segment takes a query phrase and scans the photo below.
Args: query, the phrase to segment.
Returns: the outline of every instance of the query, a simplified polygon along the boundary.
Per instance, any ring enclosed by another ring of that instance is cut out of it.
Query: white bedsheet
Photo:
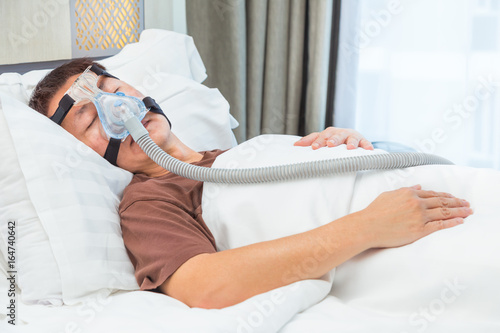
[[[252,298],[234,306],[219,310],[208,310],[188,307],[179,301],[158,293],[137,291],[119,292],[108,297],[92,297],[77,305],[54,307],[19,304],[17,311],[18,319],[17,332],[53,333],[58,332],[87,332],[98,333],[121,332],[177,332],[181,333],[190,332],[276,332],[296,314],[308,308],[323,299],[330,289],[330,283],[323,281],[302,281]],[[0,331],[13,327],[4,321],[0,326]]]
[[[331,278],[327,276],[322,280],[308,280],[257,296],[233,307],[221,310],[191,309],[169,297],[148,292],[121,292],[110,297],[89,299],[87,303],[73,306],[53,307],[20,305],[18,314],[25,324],[18,327],[20,332],[275,332],[289,333],[308,332],[364,332],[405,333],[422,332],[487,333],[500,332],[500,225],[498,210],[500,206],[500,171],[453,166],[423,166],[402,171],[368,172],[311,182],[318,189],[300,181],[294,195],[277,191],[282,184],[253,185],[242,190],[240,186],[221,186],[205,184],[209,199],[204,201],[204,218],[212,229],[220,247],[232,247],[242,245],[259,237],[267,239],[317,226],[341,215],[362,209],[383,191],[419,183],[423,188],[449,192],[470,201],[475,212],[463,225],[436,233],[405,247],[368,251],[337,267],[331,289]],[[288,151],[295,137],[279,137],[270,140],[250,143],[243,147],[246,152],[241,159],[231,152],[221,155],[214,166],[227,161],[242,167],[269,162],[268,158],[281,159],[283,151]],[[348,155],[344,146],[334,149],[320,149],[318,154]],[[295,158],[311,157],[311,150],[294,147]],[[290,208],[288,199],[301,201],[300,209],[307,211],[297,216],[299,210]],[[261,210],[278,211],[278,215],[256,213]],[[212,211],[225,206],[222,216]],[[238,213],[239,208],[253,206],[259,209],[247,209]],[[1,332],[8,326],[4,321],[0,327]],[[357,154],[374,153],[357,150]],[[230,216],[232,209],[237,216]],[[262,155],[265,161],[258,162]]]

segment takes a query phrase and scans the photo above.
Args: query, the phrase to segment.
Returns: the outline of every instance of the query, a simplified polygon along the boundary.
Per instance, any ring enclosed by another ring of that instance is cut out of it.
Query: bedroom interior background
[[[204,82],[207,86],[219,88],[231,106],[231,112],[241,125],[234,130],[239,143],[263,133],[273,133],[302,135],[321,130],[333,124],[333,99],[336,65],[336,58],[341,5],[341,0],[299,0],[295,1],[225,0],[206,1],[202,0],[186,0],[186,8],[188,33],[193,37],[207,69],[208,79]]]
[[[231,113],[241,125],[234,130],[238,143],[263,133],[277,133],[303,135],[333,125],[333,96],[335,91],[336,61],[340,15],[340,0],[257,1],[217,0],[210,1],[188,0],[115,0],[111,1],[85,0],[21,0],[0,2],[1,27],[8,33],[0,35],[0,45],[8,45],[0,50],[0,72],[15,72],[22,73],[35,69],[52,68],[71,58],[89,56],[97,59],[115,54],[127,43],[137,41],[142,29],[159,28],[188,34],[193,37],[207,69],[208,78],[203,84],[219,89],[231,105]]]
[[[17,1],[0,1],[0,29],[6,33],[0,34],[0,72],[24,72],[38,68],[51,68],[69,59],[84,56],[98,58],[115,54],[128,42],[136,42],[143,29],[156,28],[186,33],[185,0],[113,0],[109,1],[93,0],[21,0]]]

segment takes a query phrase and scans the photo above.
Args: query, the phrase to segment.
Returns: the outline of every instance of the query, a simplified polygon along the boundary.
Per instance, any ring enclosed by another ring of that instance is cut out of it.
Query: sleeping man
[[[472,212],[469,203],[450,194],[424,190],[419,185],[383,193],[366,208],[303,233],[233,249],[217,251],[214,238],[202,218],[201,204],[203,183],[172,174],[154,163],[129,136],[122,142],[112,142],[101,135],[102,127],[93,102],[81,105],[68,105],[69,111],[60,123],[66,130],[112,163],[135,174],[125,193],[119,208],[124,243],[134,267],[137,281],[142,290],[154,290],[173,297],[192,307],[221,308],[236,304],[253,296],[301,280],[319,278],[330,270],[358,254],[371,248],[396,247],[411,243],[436,231],[460,225]],[[85,69],[95,63],[88,59],[78,59],[54,69],[35,87],[29,106],[50,118],[55,114],[67,90]],[[162,113],[148,112],[142,122],[153,140],[167,153],[184,162],[210,167],[221,151],[196,152],[182,143],[170,130],[170,123]],[[344,144],[350,149],[358,148],[373,149],[372,145],[356,131],[330,127],[320,133],[312,133],[294,144],[315,149],[327,146],[332,147]],[[97,65],[100,89],[112,93],[121,92],[127,95],[143,98],[141,93],[129,85],[108,74],[101,65]],[[282,274],[312,257],[321,258],[315,268],[294,276],[294,280],[283,281]],[[329,242],[329,249],[336,249],[325,255],[324,242]]]

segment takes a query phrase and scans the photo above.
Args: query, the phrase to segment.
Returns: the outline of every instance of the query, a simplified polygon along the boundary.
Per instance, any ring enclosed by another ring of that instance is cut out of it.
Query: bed
[[[256,296],[241,303],[221,310],[190,308],[175,299],[158,293],[139,291],[121,236],[117,208],[123,191],[132,174],[112,166],[59,127],[26,106],[30,92],[47,71],[33,71],[25,74],[9,73],[0,75],[0,146],[2,153],[0,168],[0,331],[6,332],[291,332],[500,332],[500,225],[498,215],[500,204],[500,171],[457,166],[427,166],[391,171],[373,171],[282,183],[230,186],[206,184],[203,199],[203,215],[221,250],[304,231],[365,207],[381,192],[419,183],[426,189],[449,192],[470,201],[475,212],[464,225],[436,233],[404,247],[366,251],[336,268],[320,279],[302,281]],[[252,167],[287,162],[367,154],[385,154],[381,149],[371,152],[360,149],[348,152],[344,146],[316,150],[292,146],[293,136],[268,135],[255,138],[237,146],[231,129],[238,125],[229,113],[229,105],[217,89],[210,89],[202,85],[207,74],[191,37],[163,30],[144,30],[139,42],[125,47],[119,54],[101,61],[109,71],[157,100],[172,121],[174,134],[195,150],[231,149],[215,161],[218,167]],[[296,269],[304,269],[315,263],[313,259]],[[16,325],[8,323],[15,317]]]

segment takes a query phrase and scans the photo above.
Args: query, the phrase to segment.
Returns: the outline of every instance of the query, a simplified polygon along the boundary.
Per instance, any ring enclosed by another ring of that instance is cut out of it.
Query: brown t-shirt
[[[185,262],[189,259],[199,254],[216,252],[215,240],[202,218],[201,204],[203,183],[169,173],[161,177],[153,178],[140,174],[134,175],[130,184],[125,190],[119,209],[123,238],[129,256],[135,268],[135,276],[141,290],[149,290],[157,288]],[[201,166],[210,167],[217,156],[224,151],[218,150],[203,152],[203,159],[192,164]]]

